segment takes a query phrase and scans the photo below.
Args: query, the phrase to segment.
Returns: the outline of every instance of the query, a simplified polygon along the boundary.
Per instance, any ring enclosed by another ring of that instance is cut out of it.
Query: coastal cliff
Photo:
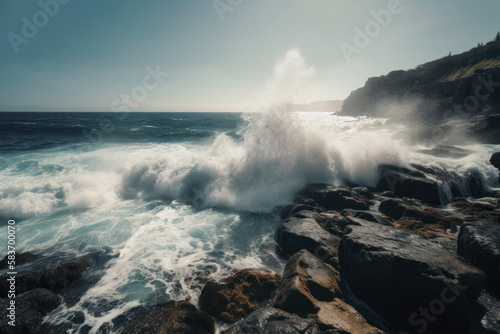
[[[384,76],[369,78],[364,87],[354,90],[345,101],[340,114],[347,116],[367,116],[388,118],[392,121],[402,121],[411,118],[433,123],[437,120],[446,120],[453,117],[466,118],[500,113],[500,40],[497,39],[484,45],[480,45],[462,54],[452,55],[418,66],[414,69],[393,71]]]

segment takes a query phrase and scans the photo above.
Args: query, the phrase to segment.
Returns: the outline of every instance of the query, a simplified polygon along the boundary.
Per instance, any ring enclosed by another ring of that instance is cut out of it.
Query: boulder
[[[474,199],[472,198],[456,198],[455,200],[451,205],[455,210],[467,216],[463,219],[466,221],[473,221],[482,220],[491,221],[495,222],[500,223],[500,210],[498,209],[499,203],[500,205],[498,198],[487,197],[487,198]]]
[[[271,298],[271,294],[277,289],[281,276],[270,270],[244,269],[237,272],[225,280],[221,283],[210,281],[206,283],[201,292],[199,303],[200,309],[226,323],[233,323],[248,315],[259,308],[259,303]]]
[[[379,207],[379,211],[389,217],[396,220],[405,217],[420,218],[422,215],[421,210],[417,207],[404,200],[394,198],[396,199],[387,199],[381,202]]]
[[[464,261],[438,244],[428,241],[417,235],[406,231],[367,222],[359,226],[351,225],[346,228],[347,232],[342,239],[339,248],[340,271],[342,278],[346,280],[355,295],[373,308],[377,312],[383,315],[395,326],[414,332],[427,330],[440,333],[467,333],[468,317],[468,304],[475,301],[484,287],[486,279],[485,273]]]
[[[187,300],[183,301],[171,301],[153,306],[152,308],[139,307],[130,311],[127,315],[127,322],[122,331],[123,333],[160,334],[180,333],[187,334],[216,334],[215,324],[211,317],[206,314],[201,312]]]
[[[317,313],[319,308],[315,306],[315,301],[331,301],[336,297],[341,297],[341,292],[339,286],[340,277],[338,273],[334,268],[320,260],[307,250],[301,250],[293,255],[287,263],[283,276],[282,281],[276,293],[273,306],[279,308],[291,313],[294,313],[302,317]]]
[[[360,187],[355,190],[347,188],[339,188],[322,184],[309,184],[302,192],[303,195],[308,197],[314,199],[317,204],[327,210],[340,210],[349,208],[359,210],[368,210],[371,203],[367,197],[371,195],[369,192],[366,192],[366,188]]]
[[[290,256],[303,249],[307,250],[335,267],[338,266],[337,248],[341,238],[330,233],[321,227],[315,219],[311,218],[298,218],[292,217],[281,223],[276,232],[276,240],[280,248],[283,253]]]
[[[31,291],[21,294],[16,297],[16,326],[12,326],[7,323],[11,320],[8,318],[2,317],[0,324],[0,333],[36,333],[40,332],[40,328],[44,316],[57,308],[62,302],[62,297],[45,289],[36,289]],[[4,311],[9,304],[10,299],[2,299],[1,307]]]
[[[27,308],[38,311],[43,316],[51,312],[57,308],[62,304],[63,300],[61,296],[50,291],[46,289],[39,288],[24,293],[16,297],[16,303],[19,308]]]
[[[441,205],[439,186],[437,182],[426,177],[424,173],[418,171],[400,167],[383,165],[379,169],[380,176],[376,186],[377,191],[391,191],[398,197],[406,197],[415,198],[434,205]]]
[[[16,310],[15,327],[8,324],[11,319],[2,317],[0,321],[0,334],[19,334],[38,333],[43,320],[42,315],[38,311],[28,308],[21,308]]]
[[[336,333],[383,333],[377,329],[369,325],[365,319],[351,306],[341,300],[342,294],[340,287],[340,278],[337,270],[322,261],[306,250],[302,250],[291,257],[286,266],[281,283],[274,300],[274,307],[296,314],[304,318],[315,319],[323,333],[327,332]]]
[[[344,229],[350,223],[348,219],[340,214],[334,211],[330,212],[325,212],[320,214],[315,217],[315,219],[321,227],[322,227],[327,231],[336,236],[340,237],[344,234],[342,233]]]
[[[354,217],[369,221],[380,224],[385,225],[392,226],[392,224],[388,221],[389,217],[386,216],[376,211],[355,210],[349,209],[347,209],[342,211],[342,215],[346,216],[347,217]]]
[[[387,199],[380,203],[379,211],[393,219],[392,224],[397,228],[413,232],[427,239],[431,239],[443,243],[449,249],[454,249],[456,244],[456,240],[454,236],[450,235],[448,231],[454,232],[458,231],[457,226],[463,222],[461,218],[454,216],[447,212],[430,207],[422,205],[409,199]]]
[[[495,167],[500,170],[500,152],[497,152],[493,154],[490,159],[490,163]]]
[[[221,334],[267,334],[271,333],[276,334],[319,334],[323,333],[313,319],[305,319],[275,308],[264,308],[254,312],[249,316],[236,325],[228,329],[221,332]]]
[[[309,211],[314,212],[316,208],[310,205],[297,203],[293,203],[286,206],[281,210],[281,214],[280,215],[282,220],[286,219],[291,216],[298,212],[303,211]]]
[[[89,261],[81,260],[66,263],[54,269],[49,269],[37,272],[17,275],[16,280],[16,292],[20,293],[39,288],[43,288],[55,292],[64,288],[82,276],[82,275],[90,265]],[[7,275],[0,278],[0,297],[6,297],[9,288],[7,279]]]
[[[488,277],[488,287],[498,296],[500,296],[500,224],[491,222],[478,221],[464,224],[461,229],[458,238],[458,243],[457,252],[483,271],[487,273]]]
[[[329,333],[333,334],[340,333],[371,334],[381,334],[386,333],[372,326],[350,305],[340,299],[336,299],[331,302],[318,302],[319,310],[315,317],[317,323],[323,333]]]

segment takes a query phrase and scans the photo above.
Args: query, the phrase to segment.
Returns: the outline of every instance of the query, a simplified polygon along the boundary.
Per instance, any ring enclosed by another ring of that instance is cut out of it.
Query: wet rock
[[[343,233],[344,228],[350,223],[348,219],[340,214],[334,211],[330,212],[325,212],[318,215],[315,218],[319,225],[329,232],[336,236],[341,237]]]
[[[46,289],[39,288],[24,293],[16,297],[16,303],[19,308],[27,308],[38,311],[43,316],[51,312],[57,308],[62,304],[63,300],[61,296],[50,291]]]
[[[370,203],[366,195],[370,196],[368,191],[367,193],[365,188],[361,187],[357,188],[357,191],[346,188],[338,188],[331,186],[320,184],[310,184],[302,192],[303,195],[315,200],[315,202],[326,210],[340,210],[348,208],[358,210],[368,210]]]
[[[310,319],[304,319],[297,316],[275,308],[263,308],[253,313],[236,325],[226,330],[221,332],[221,334],[267,334],[271,333],[276,334],[318,334],[322,333],[314,320]]]
[[[486,290],[483,290],[475,303],[471,306],[471,321],[470,332],[473,334],[500,334],[500,300]]]
[[[395,220],[399,219],[403,217],[410,217],[417,218],[421,217],[421,209],[413,205],[408,202],[401,199],[388,199],[381,202],[379,208],[380,212]]]
[[[340,238],[330,233],[321,227],[315,219],[309,218],[298,218],[292,217],[282,222],[276,232],[276,240],[283,253],[287,255],[292,255],[301,250],[305,249],[317,256],[334,267],[338,266],[337,248],[340,240]]]
[[[419,220],[426,225],[437,225],[444,230],[449,229],[453,231],[457,231],[457,225],[460,225],[463,221],[459,218],[447,212],[427,206],[414,203],[407,199],[388,199],[380,204],[379,211],[396,220],[403,218],[414,218]]]
[[[437,182],[427,178],[423,172],[400,167],[383,165],[379,170],[380,176],[376,188],[379,191],[391,191],[398,197],[407,197],[419,199],[427,203],[437,205],[441,204],[439,189]]]
[[[12,319],[2,317],[0,324],[0,333],[48,333],[40,330],[40,328],[44,316],[59,307],[63,301],[62,297],[46,289],[37,289],[18,295],[15,300],[16,302],[16,309],[15,328],[7,323]],[[10,299],[2,299],[1,307],[4,311],[7,307]]]
[[[500,223],[500,211],[498,208],[499,202],[498,198],[482,198],[478,199],[468,198],[456,198],[454,202],[451,205],[455,210],[467,216],[463,220],[470,221],[485,220]]]
[[[372,326],[350,305],[339,299],[336,299],[331,302],[326,303],[324,302],[319,302],[319,310],[315,317],[316,321],[323,333],[345,333],[368,334],[383,334],[384,332]]]
[[[72,330],[73,326],[72,324],[68,322],[64,322],[60,324],[55,325],[46,322],[42,324],[39,330],[39,334],[64,334],[73,333],[74,331]]]
[[[226,323],[233,323],[248,315],[259,308],[259,303],[271,298],[271,294],[276,290],[281,279],[280,275],[270,270],[246,269],[237,272],[221,283],[210,281],[206,283],[202,290],[199,301],[200,309]]]
[[[64,288],[82,276],[82,275],[90,265],[88,261],[83,260],[79,260],[64,264],[54,269],[50,269],[37,272],[20,275],[17,275],[16,280],[16,289],[17,293],[22,293],[31,290],[41,288],[56,292]],[[9,287],[9,282],[6,280],[7,276],[0,277],[0,296],[6,297]]]
[[[21,308],[16,311],[15,320],[15,326],[12,326],[7,323],[11,320],[8,318],[2,318],[0,322],[0,334],[25,334],[38,333],[41,323],[42,325],[43,317],[40,312],[29,308]]]
[[[500,169],[500,152],[496,152],[491,156],[490,161],[491,164],[498,169]]]
[[[337,271],[332,267],[322,261],[306,250],[301,250],[293,255],[288,261],[284,272],[282,281],[277,291],[274,302],[274,307],[282,309],[288,312],[298,314],[299,316],[306,317],[310,314],[316,314],[319,308],[315,306],[315,301],[331,301],[336,297],[341,297],[341,292],[339,286],[340,277]]]
[[[156,305],[150,308],[139,307],[129,312],[128,317],[129,320],[122,331],[124,333],[159,334],[181,333],[188,334],[216,334],[215,324],[211,317],[206,314],[201,312],[187,300],[183,301],[171,301]]]
[[[455,237],[446,232],[455,232],[459,229],[456,227],[462,223],[462,219],[452,215],[449,213],[416,203],[408,199],[387,199],[380,204],[379,211],[393,219],[392,224],[397,228],[413,232],[427,239],[434,240],[443,244],[449,249],[455,249]]]
[[[488,274],[488,287],[498,296],[500,296],[500,224],[491,222],[486,222],[478,221],[464,224],[461,229],[458,238],[458,245],[457,250],[458,254],[463,256],[473,264]]]
[[[295,203],[294,204],[290,204],[284,207],[282,210],[280,215],[283,220],[301,211],[309,211],[314,212],[316,208],[313,206],[305,204]]]
[[[26,253],[16,253],[15,256],[15,264],[16,266],[27,263],[31,262],[32,260],[36,258],[37,257],[33,254],[29,252],[24,252]],[[6,269],[8,266],[8,255],[6,255],[0,262],[0,270],[2,269]]]
[[[342,211],[342,214],[347,217],[354,217],[369,221],[380,224],[385,225],[392,226],[392,224],[388,221],[389,217],[386,216],[375,211],[369,211],[357,210],[347,209]]]
[[[436,243],[428,241],[413,233],[368,222],[359,226],[351,225],[346,228],[347,232],[342,239],[339,248],[340,271],[342,278],[346,280],[355,295],[369,305],[377,312],[385,316],[394,326],[404,328],[413,332],[417,330],[446,333],[467,333],[468,319],[468,305],[476,300],[485,284],[486,276],[482,271],[462,260]],[[434,312],[430,315],[434,321],[427,321],[418,312],[423,307]]]
[[[379,330],[369,325],[363,317],[351,306],[341,300],[342,294],[340,287],[340,277],[337,270],[322,261],[306,250],[302,250],[290,258],[286,266],[281,283],[274,300],[274,306],[305,318],[315,319],[323,332],[331,331],[333,333],[381,333]]]

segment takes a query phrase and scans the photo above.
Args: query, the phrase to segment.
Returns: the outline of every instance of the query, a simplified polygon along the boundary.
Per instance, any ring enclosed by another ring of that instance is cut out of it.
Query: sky
[[[277,63],[291,50],[297,50],[308,65],[314,67],[314,74],[296,102],[304,103],[321,100],[343,100],[354,90],[362,86],[369,77],[383,75],[393,70],[414,68],[418,65],[444,56],[463,52],[482,42],[491,41],[499,29],[500,1],[496,0],[205,0],[64,0],[18,1],[0,0],[0,111],[105,111],[127,109],[134,111],[242,111],[246,106],[258,100]]]

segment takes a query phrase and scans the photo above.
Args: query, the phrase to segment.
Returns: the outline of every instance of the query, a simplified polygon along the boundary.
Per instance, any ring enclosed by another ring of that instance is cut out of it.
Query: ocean
[[[85,255],[96,263],[83,277],[85,284],[68,290],[65,303],[49,316],[48,322],[70,321],[79,332],[109,332],[120,315],[136,306],[189,297],[195,304],[205,280],[225,278],[231,270],[252,267],[270,268],[281,274],[287,260],[276,251],[274,233],[280,221],[279,212],[307,183],[327,183],[339,186],[347,182],[373,187],[377,183],[379,164],[406,166],[418,164],[444,172],[438,173],[445,204],[452,198],[446,180],[472,172],[480,176],[486,186],[497,187],[498,172],[488,161],[492,152],[500,151],[500,145],[469,144],[461,148],[472,151],[468,156],[460,158],[437,157],[419,152],[427,147],[402,140],[405,125],[388,124],[380,119],[341,117],[328,112],[288,112],[285,107],[261,113],[76,113],[54,112],[24,113],[0,113],[0,212],[1,244],[6,254],[8,218],[16,221],[16,251],[40,254],[40,260],[18,267],[19,274],[36,266],[47,269]]]

